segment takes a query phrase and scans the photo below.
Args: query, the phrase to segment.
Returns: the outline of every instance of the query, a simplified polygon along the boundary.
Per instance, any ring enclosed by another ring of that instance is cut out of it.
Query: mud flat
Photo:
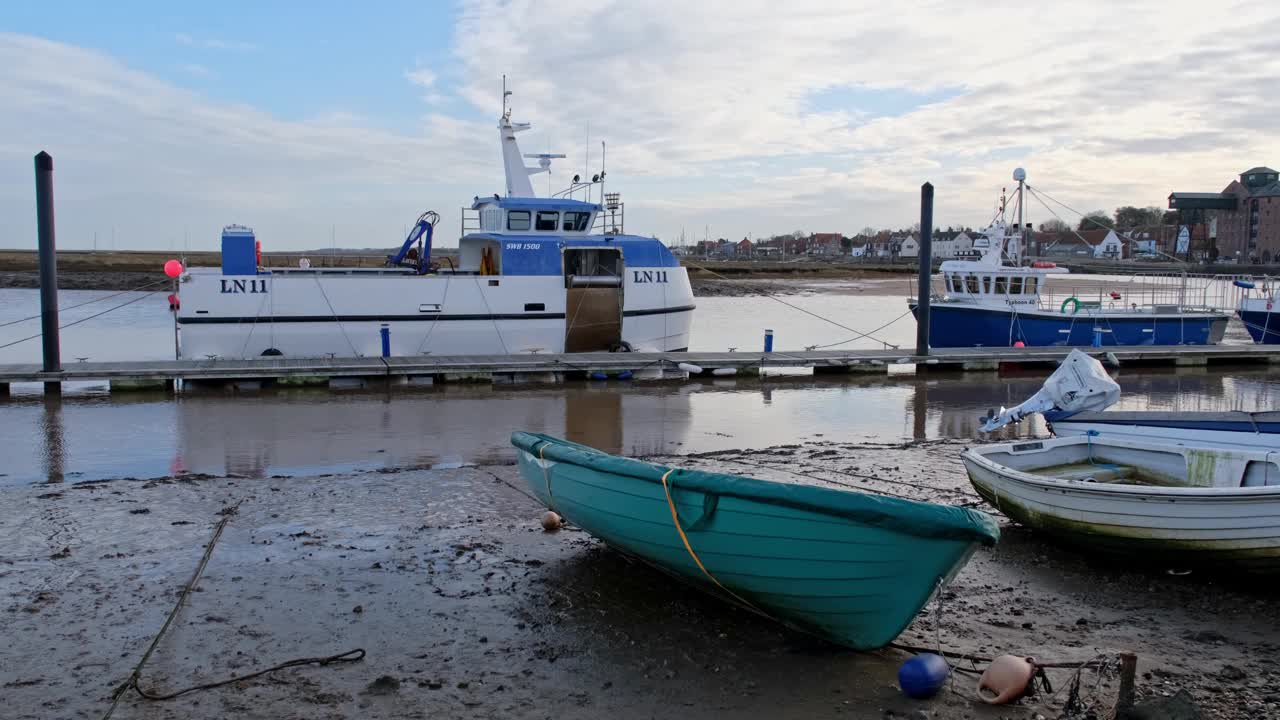
[[[993,709],[972,702],[973,677],[962,675],[933,701],[908,701],[894,686],[901,650],[857,653],[824,644],[694,591],[572,529],[546,534],[513,466],[310,477],[131,479],[4,489],[0,513],[0,616],[6,642],[0,647],[0,680],[7,718],[100,717],[172,609],[219,520],[236,505],[202,579],[144,669],[142,687],[160,693],[247,673],[295,658],[331,655],[361,647],[368,653],[361,662],[297,668],[157,703],[126,694],[114,718],[672,717],[1057,718],[1065,693]],[[1028,653],[1047,661],[1086,660],[1101,652],[1128,650],[1138,653],[1140,695],[1190,691],[1209,718],[1277,717],[1280,636],[1271,586],[1110,565],[1049,545],[1007,523],[1000,544],[979,554],[899,640],[977,654]],[[795,446],[666,458],[670,463],[792,481],[863,486],[917,498],[976,505],[951,442],[893,445],[818,442]],[[1100,703],[1114,699],[1115,677],[1098,686]],[[1064,671],[1054,672],[1055,690],[1068,684]]]

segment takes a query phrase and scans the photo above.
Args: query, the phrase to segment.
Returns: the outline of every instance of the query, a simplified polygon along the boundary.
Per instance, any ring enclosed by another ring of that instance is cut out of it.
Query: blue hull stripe
[[[1102,329],[1101,345],[1108,346],[1178,345],[1206,345],[1215,343],[1215,323],[1226,324],[1229,316],[1208,314],[1158,316],[1127,313],[1084,315],[1055,314],[1042,312],[1014,312],[1000,308],[988,308],[940,303],[931,305],[930,342],[931,347],[1008,347],[1019,341],[1028,346],[1089,346],[1093,344],[1095,326]],[[913,314],[918,310],[914,301],[910,306]]]
[[[1143,421],[1139,422],[1118,420],[1110,421],[1091,418],[1083,420],[1077,420],[1068,415],[1051,418],[1049,413],[1044,413],[1049,424],[1074,422],[1092,425],[1112,425],[1128,427],[1138,426],[1145,427],[1191,430],[1218,431],[1249,433],[1276,434],[1280,433],[1280,423],[1261,422],[1256,424],[1246,421],[1235,422],[1231,421]]]
[[[565,313],[543,312],[502,314],[471,314],[435,315],[427,313],[411,315],[327,315],[292,316],[285,315],[252,317],[224,316],[184,316],[178,318],[178,323],[186,325],[203,324],[323,323],[328,322],[429,322],[454,321],[533,320],[566,319]],[[693,312],[695,305],[677,307],[631,310],[622,312],[624,317],[632,317]]]

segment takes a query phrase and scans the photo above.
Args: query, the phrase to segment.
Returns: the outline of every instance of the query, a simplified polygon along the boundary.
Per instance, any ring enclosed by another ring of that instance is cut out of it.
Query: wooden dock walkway
[[[688,377],[688,364],[698,367],[706,374],[752,373],[764,368],[811,369],[817,373],[886,373],[891,365],[914,366],[916,371],[997,371],[1004,364],[1057,364],[1071,349],[1062,347],[1035,347],[1027,348],[937,348],[924,358],[901,350],[642,353],[599,353],[335,358],[304,359],[277,358],[112,362],[83,362],[64,364],[62,372],[44,373],[40,364],[0,365],[0,394],[13,383],[108,382],[120,389],[184,383],[241,383],[332,384],[379,379],[418,384],[446,382],[551,383],[603,373],[613,376],[628,371],[637,379],[668,379]],[[1280,346],[1250,345],[1218,345],[1214,346],[1151,346],[1092,349],[1096,354],[1111,354],[1122,364],[1189,366],[1280,361]]]

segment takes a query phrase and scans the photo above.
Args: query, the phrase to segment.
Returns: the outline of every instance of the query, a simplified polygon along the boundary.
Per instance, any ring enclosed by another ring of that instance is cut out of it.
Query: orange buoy
[[[995,705],[1009,703],[1023,696],[1035,674],[1036,669],[1034,658],[1009,655],[1001,655],[993,660],[979,680],[976,693],[983,702]]]

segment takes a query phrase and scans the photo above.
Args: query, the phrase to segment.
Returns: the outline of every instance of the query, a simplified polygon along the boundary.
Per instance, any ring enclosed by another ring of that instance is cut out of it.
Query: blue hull
[[[1280,312],[1250,311],[1239,311],[1238,315],[1256,344],[1280,344]]]
[[[1020,340],[1027,346],[1093,346],[1095,341],[1095,328],[1102,329],[1099,343],[1103,346],[1183,345],[1216,345],[1221,339],[1229,319],[1227,315],[1204,313],[1158,316],[1153,314],[1108,312],[1069,314],[1034,311],[1013,312],[1002,308],[967,306],[954,303],[931,304],[930,347],[1010,347]],[[913,315],[918,311],[913,301],[911,308]]]

